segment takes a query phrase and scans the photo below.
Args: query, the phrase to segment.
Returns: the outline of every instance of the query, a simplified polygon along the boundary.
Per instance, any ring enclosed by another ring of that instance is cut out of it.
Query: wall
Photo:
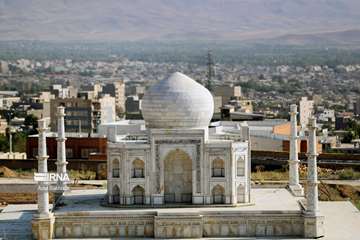
[[[90,152],[101,153],[97,159],[106,160],[107,144],[107,138],[92,137],[90,138],[86,137],[82,138],[78,137],[79,138],[73,137],[67,137],[66,144],[65,142],[67,151],[73,151],[71,157],[69,152],[67,152],[67,159],[89,159],[89,157],[82,156],[82,152],[86,151],[86,149],[95,149]],[[38,137],[28,137],[26,144],[26,151],[28,159],[35,159],[37,155]],[[47,137],[47,154],[49,155],[49,159],[57,159],[57,143],[55,137]]]
[[[221,86],[215,86],[213,91],[215,96],[221,96],[222,98],[222,102],[223,104],[227,104],[229,102],[230,98],[234,96],[237,97],[241,97],[241,87],[239,86],[229,86],[223,85]]]
[[[255,151],[270,151],[279,152],[283,151],[283,140],[278,140],[264,137],[260,137],[252,136],[251,139],[251,149]]]
[[[115,98],[108,95],[106,95],[99,99],[100,104],[101,116],[101,124],[115,122],[116,118],[115,105]]]
[[[277,212],[271,211],[249,211],[245,212],[237,210],[232,211],[222,212],[215,211],[205,212],[198,211],[184,212],[169,211],[167,214],[154,211],[146,211],[135,213],[118,213],[111,211],[83,212],[55,213],[55,238],[80,238],[139,237],[172,238],[190,238],[213,237],[280,237],[284,236],[291,237],[303,237],[305,230],[304,217],[300,211]]]
[[[291,130],[291,123],[289,122],[287,122],[283,124],[275,125],[273,128],[273,133],[276,134],[290,136]]]
[[[307,140],[298,140],[298,151],[302,153],[306,153],[307,151]],[[281,151],[285,152],[289,152],[290,147],[289,142],[288,140],[284,140],[283,143],[283,149]],[[323,144],[319,143],[317,145],[317,151],[318,153],[322,153],[322,145]]]
[[[67,168],[67,170],[71,169],[72,170],[87,170],[96,172],[96,178],[99,179],[106,179],[106,170],[104,173],[104,165],[106,169],[106,160],[83,160],[73,159],[75,160],[68,161]],[[22,160],[13,160],[1,159],[0,161],[0,165],[12,169],[22,169],[26,170],[33,169],[37,169],[38,162],[39,161],[34,159]],[[48,160],[48,171],[51,172],[55,172],[56,170],[56,160]]]
[[[65,108],[65,126],[66,132],[79,132],[79,121],[81,121],[81,132],[92,132],[92,102],[91,100],[76,98],[67,98],[65,99],[52,99],[50,102],[50,116],[51,122],[50,124],[52,133],[57,131],[57,107],[63,105]]]

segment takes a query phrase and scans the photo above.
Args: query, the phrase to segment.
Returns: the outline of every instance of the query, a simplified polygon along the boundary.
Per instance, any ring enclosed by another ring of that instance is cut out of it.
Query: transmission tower
[[[207,78],[206,88],[211,92],[213,89],[213,80],[215,76],[215,70],[213,56],[211,51],[208,51],[207,64],[208,67]]]

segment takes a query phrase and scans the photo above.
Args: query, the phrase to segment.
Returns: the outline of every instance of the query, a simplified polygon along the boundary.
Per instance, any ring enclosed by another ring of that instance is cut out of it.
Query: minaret
[[[53,213],[49,212],[49,203],[48,186],[49,188],[48,182],[40,181],[38,183],[37,201],[38,203],[38,214],[34,214],[31,224],[32,226],[32,233],[34,239],[54,239],[54,227],[55,219]],[[39,134],[38,139],[38,173],[40,177],[48,180],[47,162],[48,156],[47,157],[46,138],[46,133],[47,127],[45,118],[38,120],[38,130]]]
[[[304,192],[302,187],[299,182],[299,170],[298,149],[298,145],[297,124],[297,105],[293,103],[290,107],[290,118],[291,126],[290,141],[289,162],[289,188],[293,195],[298,196],[303,196]]]
[[[316,119],[313,117],[309,118],[308,131],[308,151],[307,155],[308,159],[307,186],[306,197],[306,206],[304,214],[304,238],[318,238],[324,236],[325,232],[324,223],[324,217],[320,214],[318,206],[318,188],[317,165],[317,150],[316,127]]]
[[[67,173],[66,168],[67,163],[66,158],[66,153],[65,140],[66,142],[65,133],[65,127],[64,120],[65,112],[65,108],[61,106],[60,105],[57,109],[57,118],[58,116],[57,123],[58,132],[57,141],[57,163],[56,161],[57,168],[57,172],[58,174],[63,176]],[[66,187],[66,183],[63,181],[59,180],[57,186],[58,192],[57,190],[56,198],[59,198],[63,193]]]
[[[317,164],[317,151],[316,128],[316,119],[312,117],[309,119],[308,132],[309,130],[308,147],[308,155],[307,153],[308,161],[307,191],[306,198],[307,202],[306,213],[312,216],[317,216],[319,211],[318,208],[318,187]]]
[[[38,173],[43,174],[45,174],[44,175],[48,173],[47,164],[48,155],[47,157],[46,136],[46,132],[47,128],[45,119],[41,119],[39,120],[38,121],[38,133],[39,131],[38,140],[38,157],[37,155],[38,163]],[[40,218],[43,217],[49,217],[49,204],[48,183],[46,182],[39,182],[37,194],[38,198],[38,213]]]

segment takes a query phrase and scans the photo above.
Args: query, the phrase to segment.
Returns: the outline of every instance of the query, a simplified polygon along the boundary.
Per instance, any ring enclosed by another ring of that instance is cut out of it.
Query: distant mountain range
[[[273,44],[300,45],[325,45],[329,46],[340,45],[351,45],[355,46],[360,47],[360,30],[354,30],[338,31],[332,32],[328,32],[305,34],[289,34],[269,39],[263,39],[256,42],[263,43]]]
[[[337,44],[358,44],[360,23],[360,0],[0,0],[0,40],[54,40],[58,41],[73,40],[105,41],[160,40],[232,40],[267,39],[271,42],[298,44],[309,44],[325,42]]]

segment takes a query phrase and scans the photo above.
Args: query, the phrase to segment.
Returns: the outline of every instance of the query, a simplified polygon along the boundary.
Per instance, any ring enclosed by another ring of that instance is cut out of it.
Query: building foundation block
[[[324,236],[325,235],[324,222],[324,216],[305,216],[304,219],[304,237],[307,238],[319,238]]]
[[[53,239],[54,235],[54,228],[55,218],[52,213],[47,216],[35,216],[32,220],[32,230],[33,238],[35,239],[42,240]]]

